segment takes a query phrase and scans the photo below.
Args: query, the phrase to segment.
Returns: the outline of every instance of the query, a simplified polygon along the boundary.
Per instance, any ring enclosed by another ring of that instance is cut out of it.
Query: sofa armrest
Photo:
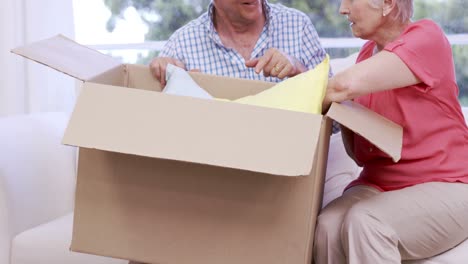
[[[0,263],[10,263],[9,259],[10,245],[10,239],[8,227],[8,215],[7,210],[6,195],[4,183],[0,177]]]
[[[329,204],[333,200],[341,196],[346,186],[358,177],[361,169],[347,154],[342,140],[341,133],[337,133],[332,135],[331,135],[328,155],[326,176],[325,181],[322,208]]]
[[[68,115],[64,113],[37,113],[39,114],[22,115],[0,118],[0,177],[0,185],[3,189],[0,195],[6,203],[6,209],[2,211],[0,206],[0,216],[6,212],[7,216],[0,220],[0,225],[7,221],[9,239],[26,230],[49,221],[72,211],[74,197],[76,162],[74,148],[61,145],[61,139],[68,120]]]

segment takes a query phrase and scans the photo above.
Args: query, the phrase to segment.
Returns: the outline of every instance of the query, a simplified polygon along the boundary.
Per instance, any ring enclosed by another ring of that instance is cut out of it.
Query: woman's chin
[[[363,38],[363,36],[361,32],[357,30],[354,30],[352,27],[352,35],[357,38]]]

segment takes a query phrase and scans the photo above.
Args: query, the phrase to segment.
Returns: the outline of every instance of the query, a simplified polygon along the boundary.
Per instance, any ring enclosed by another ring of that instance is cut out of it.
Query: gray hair
[[[400,22],[404,23],[411,19],[413,15],[413,0],[393,0],[396,2],[396,6],[397,12],[395,16],[395,19],[400,21]],[[370,3],[373,7],[377,8],[381,8],[383,5],[384,0],[369,0]]]

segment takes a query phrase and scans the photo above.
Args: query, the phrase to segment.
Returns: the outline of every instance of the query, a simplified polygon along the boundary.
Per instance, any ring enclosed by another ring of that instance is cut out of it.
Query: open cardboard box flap
[[[83,81],[87,81],[99,75],[121,66],[122,64],[120,61],[112,57],[101,53],[95,50],[79,44],[61,35],[57,35],[57,36],[21,47],[15,48],[11,52],[45,65]]]
[[[372,143],[382,151],[388,155],[396,162],[401,158],[402,143],[403,137],[403,131],[402,127],[370,110],[354,102],[349,101],[340,104],[334,102],[327,113],[329,117],[365,138]]]
[[[163,94],[156,92],[85,82],[63,139],[64,144],[94,149],[158,158],[224,167],[285,176],[294,176],[309,175],[312,167],[323,116],[232,103]]]

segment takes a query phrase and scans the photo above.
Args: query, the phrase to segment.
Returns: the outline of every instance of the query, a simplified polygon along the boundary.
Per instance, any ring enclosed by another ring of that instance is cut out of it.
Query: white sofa
[[[70,252],[69,248],[71,239],[76,165],[76,152],[74,148],[61,145],[60,142],[69,116],[64,113],[42,113],[0,118],[0,264],[124,264],[126,261]]]

